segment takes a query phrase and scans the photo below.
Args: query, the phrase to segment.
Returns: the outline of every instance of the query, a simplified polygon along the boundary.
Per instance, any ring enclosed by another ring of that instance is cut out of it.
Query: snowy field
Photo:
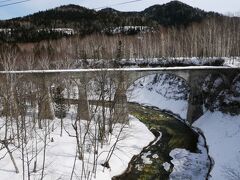
[[[124,127],[113,155],[109,162],[110,168],[111,169],[105,168],[101,165],[105,162],[109,151],[113,146],[116,140],[122,125],[116,124],[113,133],[104,144],[103,148],[99,148],[99,152],[98,152],[96,176],[91,173],[91,178],[98,180],[110,180],[112,176],[121,175],[127,167],[129,162],[133,156],[139,154],[145,146],[146,146],[154,139],[154,135],[148,130],[146,126],[133,116],[130,116],[129,124]],[[75,133],[72,127],[72,117],[76,115],[76,110],[73,106],[69,111],[66,118],[64,120],[64,129],[62,137],[60,135],[60,118],[45,122],[54,130],[47,134],[46,162],[45,164],[44,179],[49,180],[69,180],[71,176],[76,153],[76,141],[74,135]],[[19,169],[19,174],[15,173],[15,170],[10,158],[5,149],[1,149],[0,154],[1,159],[0,162],[0,180],[17,180],[22,179],[22,167],[21,169],[22,157],[21,150],[9,144],[9,148],[13,151],[13,156]],[[31,179],[40,179],[42,169],[43,157],[43,141],[41,141],[44,137],[44,127],[43,130],[37,130],[37,132],[26,132],[29,133],[37,134],[38,138],[38,146],[37,169],[36,173],[33,173],[33,160],[35,160],[35,152],[31,150],[31,148],[34,142],[29,141],[27,145],[28,147],[24,149],[25,157],[28,154],[29,159],[33,158],[30,165]],[[91,149],[86,141],[85,149],[86,148],[84,157],[85,159],[85,168],[90,170],[93,168],[92,165],[93,154]],[[75,166],[72,179],[80,179],[81,173],[82,161],[77,160]],[[4,123],[4,119],[0,118],[0,128]],[[95,131],[95,129],[91,127],[91,131]],[[0,134],[0,138],[5,135]],[[83,121],[81,122],[84,124],[87,122]]]

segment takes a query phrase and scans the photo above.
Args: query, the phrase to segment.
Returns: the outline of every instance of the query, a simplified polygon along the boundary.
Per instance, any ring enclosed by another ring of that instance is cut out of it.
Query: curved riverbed
[[[130,113],[135,116],[141,121],[146,124],[155,136],[155,140],[146,147],[143,150],[139,155],[133,157],[125,173],[119,176],[113,178],[113,180],[165,180],[169,179],[169,176],[173,170],[173,165],[171,162],[172,159],[169,155],[172,150],[176,148],[185,149],[193,153],[197,153],[199,150],[197,146],[198,140],[199,135],[188,126],[174,117],[152,107],[144,107],[137,104],[130,104],[129,109]],[[206,180],[207,173],[201,178]],[[206,162],[206,166],[210,164]],[[172,177],[171,179],[177,179]],[[209,169],[209,167],[205,168]],[[165,164],[165,166],[162,165]]]

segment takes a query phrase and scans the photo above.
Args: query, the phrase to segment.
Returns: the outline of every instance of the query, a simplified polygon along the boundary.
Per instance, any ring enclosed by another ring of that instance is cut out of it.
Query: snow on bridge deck
[[[184,70],[232,70],[232,69],[236,70],[240,70],[240,68],[238,67],[217,66],[216,66],[188,66],[184,67],[168,67],[150,68],[110,68],[92,69],[68,69],[50,70],[32,70],[14,71],[0,71],[0,74],[19,74],[38,73],[61,73],[82,72],[95,72],[104,71],[113,72],[117,71],[122,72],[141,71],[172,71],[177,70],[175,71]]]

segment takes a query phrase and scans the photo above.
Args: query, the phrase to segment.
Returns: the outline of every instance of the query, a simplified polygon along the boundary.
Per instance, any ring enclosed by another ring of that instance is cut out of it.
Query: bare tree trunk
[[[7,144],[6,140],[5,140],[1,142],[5,147],[6,148],[12,162],[14,166],[16,174],[17,173],[19,173],[19,171],[13,156],[11,151],[10,150],[8,146],[8,142]]]
[[[46,121],[48,120],[44,120],[45,124],[44,122],[44,141],[43,156],[42,168],[41,175],[41,180],[43,180],[44,176],[45,166],[46,158],[46,154],[47,140],[47,125]]]

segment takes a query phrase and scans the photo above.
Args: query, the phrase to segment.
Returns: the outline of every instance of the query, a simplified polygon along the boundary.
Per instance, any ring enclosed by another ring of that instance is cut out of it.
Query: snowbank
[[[215,163],[213,168],[211,172],[212,180],[222,180],[231,179],[228,172],[233,172],[238,173],[238,180],[240,177],[240,116],[233,116],[225,114],[218,112],[210,113],[212,112],[207,112],[193,124],[196,127],[200,128],[203,132],[206,138],[209,149],[209,155],[213,158]],[[234,178],[237,179],[237,177]]]
[[[111,179],[111,177],[122,174],[127,168],[129,163],[131,159],[134,155],[140,154],[143,148],[147,146],[150,142],[154,140],[155,136],[151,133],[146,126],[133,116],[132,115],[130,119],[129,128],[125,131],[123,136],[127,137],[126,138],[119,142],[118,147],[121,147],[115,151],[114,154],[115,154],[110,161],[110,165],[111,169],[110,170],[106,169],[103,173],[102,170],[103,168],[99,166],[99,170],[96,179],[101,180],[106,180]],[[101,157],[103,163],[107,154],[106,152],[105,156]],[[108,149],[111,147],[107,147]]]
[[[187,179],[202,180],[207,179],[206,174],[207,176],[209,164],[208,155],[206,148],[203,146],[205,145],[204,140],[200,135],[199,137],[198,148],[200,152],[201,153],[192,153],[187,150],[178,148],[175,149],[170,152],[170,156],[174,159],[170,162],[174,165],[172,173],[170,175],[170,180],[178,180]]]
[[[237,57],[233,58],[224,58],[225,62],[224,64],[225,66],[236,67],[240,67],[240,57]]]
[[[111,169],[104,168],[100,165],[105,162],[108,152],[113,145],[116,140],[116,136],[118,135],[118,125],[116,125],[116,130],[110,138],[109,142],[105,144],[102,149],[100,147],[98,155],[99,154],[96,180],[110,180],[114,176],[121,174],[127,169],[128,164],[133,156],[138,154],[142,151],[143,147],[147,146],[155,137],[148,129],[146,126],[133,116],[130,116],[130,120],[128,125],[124,129],[121,135],[121,140],[117,144],[117,148],[109,162]],[[73,134],[74,136],[74,132],[71,126],[71,120],[68,115],[68,118],[64,119],[64,125],[68,133],[64,131],[62,137],[60,137],[60,120],[56,119],[51,122],[56,128],[52,134],[51,132],[51,138],[55,141],[48,143],[46,153],[46,162],[45,173],[44,180],[60,179],[65,180],[70,179],[71,174],[74,162],[76,150],[76,143],[75,138],[68,135]],[[20,173],[16,174],[10,158],[5,149],[0,150],[0,157],[4,157],[3,159],[0,160],[0,180],[6,180],[10,179],[13,180],[17,180],[22,179],[21,158],[21,154],[20,150],[13,151],[13,155],[17,164],[19,168]],[[31,174],[32,179],[39,179],[41,171],[41,167],[43,158],[43,153],[42,150],[38,156],[38,167],[37,172]],[[78,179],[81,175],[81,162],[77,160],[75,171],[75,176],[74,174],[73,179]],[[92,167],[91,161],[86,161],[85,168],[91,169]],[[0,118],[0,125],[4,123],[4,119]],[[41,142],[38,143],[39,149],[42,145]],[[85,156],[91,159],[92,157],[86,154]],[[15,149],[14,147],[10,147],[11,149]],[[39,136],[41,135],[39,131]],[[87,149],[87,143],[86,146]]]

